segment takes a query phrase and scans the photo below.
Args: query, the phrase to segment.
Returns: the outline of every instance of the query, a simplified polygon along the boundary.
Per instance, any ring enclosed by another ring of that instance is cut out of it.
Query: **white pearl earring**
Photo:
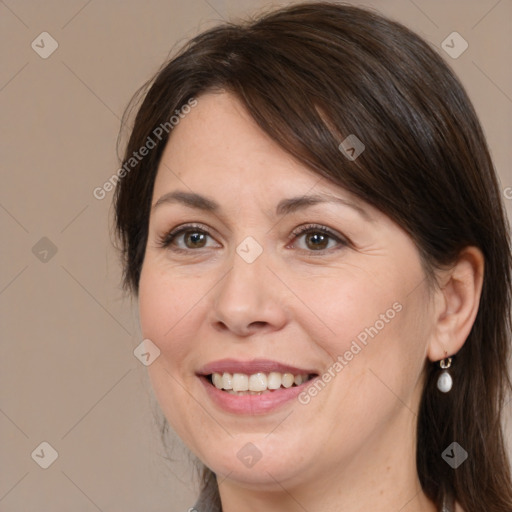
[[[437,382],[437,386],[440,391],[444,393],[449,392],[452,388],[453,380],[450,374],[447,369],[451,367],[452,359],[451,357],[444,359],[440,361],[440,367],[444,370],[439,377]]]

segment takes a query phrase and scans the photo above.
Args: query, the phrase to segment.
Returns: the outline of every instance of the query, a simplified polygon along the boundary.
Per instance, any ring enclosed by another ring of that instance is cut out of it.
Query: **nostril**
[[[249,326],[249,328],[254,328],[252,327],[259,328],[263,327],[267,325],[267,322],[261,321],[254,321],[256,322],[252,322]]]

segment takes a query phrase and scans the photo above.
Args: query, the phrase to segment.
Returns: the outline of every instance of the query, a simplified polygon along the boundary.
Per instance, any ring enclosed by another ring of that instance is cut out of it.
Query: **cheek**
[[[411,260],[407,269],[407,262],[394,266],[387,263],[386,268],[366,272],[359,268],[332,279],[319,279],[313,288],[310,282],[304,281],[296,294],[304,298],[304,302],[311,305],[315,315],[306,315],[310,318],[315,318],[306,329],[313,335],[313,322],[317,323],[319,336],[315,340],[333,360],[338,360],[344,369],[350,365],[350,380],[366,379],[371,370],[391,385],[406,389],[415,382],[422,370],[425,360],[429,333],[428,298],[423,273],[418,261]],[[331,373],[341,374],[340,365],[333,369],[331,363]],[[370,385],[371,379],[365,382]]]
[[[185,330],[192,325],[190,319],[194,314],[196,305],[204,294],[198,286],[192,286],[180,280],[179,276],[161,270],[149,260],[142,271],[139,287],[139,314],[142,332],[143,336],[149,339],[158,346],[164,356],[168,354],[172,355],[169,360],[175,361],[180,359],[182,351],[181,345],[185,345],[187,337]]]
[[[193,297],[189,297],[183,290],[190,291],[190,287],[180,287],[178,279],[171,280],[149,264],[143,269],[139,285],[139,314],[142,333],[143,337],[151,340],[160,349],[160,355],[147,369],[155,395],[170,425],[187,444],[192,443],[193,439],[189,437],[193,429],[187,424],[186,417],[183,413],[187,403],[193,410],[195,403],[187,392],[187,376],[182,374],[181,370],[187,366],[186,360],[192,351],[185,330],[187,326],[187,320],[193,312],[190,307],[196,302]],[[200,415],[200,411],[196,411],[196,417]]]
[[[141,329],[143,338],[151,340],[160,350],[160,355],[147,369],[155,395],[169,423],[178,431],[184,430],[179,427],[180,415],[175,413],[188,398],[183,396],[185,383],[181,370],[186,367],[187,356],[190,352],[190,346],[186,341],[188,336],[182,331],[187,324],[187,313],[190,309],[187,298],[179,290],[179,285],[175,283],[171,286],[170,279],[154,271],[149,265],[142,271],[139,287],[139,313]]]
[[[340,272],[338,276],[331,276],[325,279],[305,281],[297,291],[297,295],[310,309],[313,314],[304,316],[312,321],[307,329],[314,335],[313,323],[318,324],[318,338],[314,339],[330,346],[329,352],[331,356],[341,354],[350,349],[351,341],[358,340],[362,346],[367,342],[384,331],[389,331],[389,326],[398,321],[402,307],[400,300],[402,294],[397,286],[383,286],[374,280],[372,276],[361,271],[358,275]]]
[[[176,315],[179,302],[176,298],[176,291],[169,287],[170,283],[166,282],[165,276],[162,276],[153,269],[152,261],[147,261],[144,265],[141,274],[139,286],[139,314],[143,336],[150,339],[157,344],[161,341],[167,331],[172,328],[172,322]]]

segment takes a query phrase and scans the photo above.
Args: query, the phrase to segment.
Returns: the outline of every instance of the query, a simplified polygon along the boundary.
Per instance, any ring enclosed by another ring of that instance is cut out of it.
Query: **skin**
[[[429,288],[416,247],[406,232],[382,213],[304,167],[262,132],[234,96],[224,92],[199,95],[197,106],[174,128],[158,169],[152,204],[168,192],[179,190],[198,193],[219,202],[221,209],[215,214],[176,203],[162,203],[151,210],[148,243],[140,281],[139,302],[141,330],[162,352],[148,370],[156,396],[171,426],[197,456],[217,474],[224,511],[364,511],[436,511],[421,490],[415,467],[416,418],[427,358],[434,361],[456,353],[464,343],[476,316],[482,283],[483,257],[476,248],[467,248],[452,268],[437,272],[438,288]],[[354,338],[398,302],[403,308],[306,406],[295,400],[274,412],[257,415],[239,415],[223,411],[210,400],[196,374],[202,365],[224,358],[245,360],[263,358],[324,372],[349,349]],[[275,209],[281,199],[323,192],[350,201],[364,210],[366,217],[348,205],[323,203],[276,218]],[[200,243],[182,234],[167,249],[158,243],[170,230],[186,223],[197,223],[210,234]],[[290,235],[298,227],[309,224],[326,226],[347,245],[328,237],[319,244],[309,235]],[[263,253],[250,265],[236,253],[237,246],[250,235],[262,246]],[[262,454],[261,460],[249,469],[236,457],[239,450],[250,441]]]

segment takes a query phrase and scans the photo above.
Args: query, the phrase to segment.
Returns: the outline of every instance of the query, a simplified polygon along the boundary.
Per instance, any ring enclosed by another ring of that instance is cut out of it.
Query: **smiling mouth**
[[[259,372],[250,375],[241,373],[218,373],[216,372],[205,376],[209,383],[219,390],[234,395],[242,396],[249,395],[261,395],[275,392],[281,390],[299,386],[313,379],[318,375],[305,373],[299,374],[272,372],[267,373]]]

